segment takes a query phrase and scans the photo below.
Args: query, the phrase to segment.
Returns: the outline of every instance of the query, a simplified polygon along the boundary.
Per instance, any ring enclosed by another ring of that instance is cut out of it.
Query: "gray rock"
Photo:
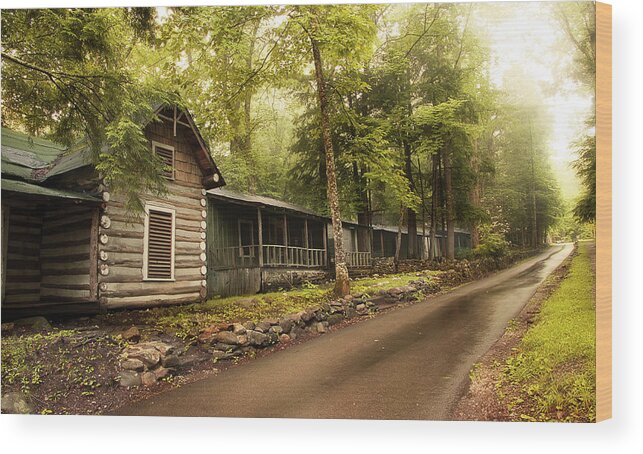
[[[232,356],[229,352],[218,350],[214,350],[212,353],[212,358],[216,360],[225,359],[232,357]]]
[[[169,344],[159,341],[147,341],[149,342],[139,343],[136,347],[144,349],[155,349],[162,355],[160,356],[164,356],[174,353],[175,347]]]
[[[160,367],[152,371],[155,376],[157,380],[159,380],[166,377],[170,374],[170,370],[164,367]]]
[[[243,325],[246,329],[247,330],[254,330],[256,326],[256,324],[252,321],[246,321]]]
[[[130,342],[137,342],[141,339],[141,334],[137,327],[133,326],[122,333],[121,332],[121,336],[125,341]]]
[[[232,332],[228,331],[220,331],[213,336],[213,338],[216,342],[223,343],[231,345],[239,345],[239,340],[236,334]]]
[[[222,343],[217,343],[213,345],[213,346],[215,350],[225,351],[226,352],[234,350],[236,347],[237,349],[237,345],[226,344]]]
[[[141,382],[143,386],[148,387],[153,385],[157,383],[157,378],[154,372],[144,372],[141,376]]]
[[[401,287],[395,287],[388,290],[387,293],[392,296],[398,296],[404,293],[404,289]]]
[[[129,358],[124,361],[121,364],[122,369],[130,370],[134,371],[141,372],[145,369],[145,365],[141,360],[133,358]]]
[[[365,304],[358,304],[355,309],[359,312],[365,311],[367,308]]]
[[[241,346],[245,346],[248,344],[248,340],[247,335],[243,334],[245,335],[239,335],[238,337],[239,345]]]
[[[167,356],[163,358],[161,362],[163,367],[168,368],[172,368],[179,367],[181,363],[180,359],[178,355],[173,354]]]
[[[194,366],[202,363],[208,360],[211,357],[205,352],[195,349],[194,351],[190,351],[186,354],[183,355],[178,358],[178,363],[177,368],[182,369],[188,369]]]
[[[326,329],[323,323],[319,322],[315,325],[317,333],[322,333],[322,334],[326,332]]]
[[[139,360],[144,363],[148,367],[152,367],[159,363],[161,359],[161,355],[159,351],[153,348],[138,348],[138,346],[129,348],[125,351],[125,355],[127,359],[134,359]]]
[[[350,307],[348,308],[347,308],[345,312],[346,318],[352,318],[356,316],[357,314],[356,310],[354,308]]]
[[[236,335],[242,335],[246,333],[246,327],[243,325],[239,323],[233,323],[233,327],[232,332]]]
[[[343,300],[348,303],[349,302],[351,302],[354,298],[354,296],[352,295],[347,295],[345,296],[344,296]]]
[[[119,382],[120,386],[129,388],[132,387],[138,387],[141,383],[141,377],[139,373],[134,371],[128,370],[123,370],[120,374],[120,378]]]
[[[287,333],[291,331],[293,327],[302,323],[304,317],[307,317],[305,312],[299,312],[301,313],[287,315],[281,319],[279,324],[282,326],[284,332]]]
[[[284,331],[284,329],[279,325],[274,325],[273,327],[272,325],[269,331],[269,334],[274,334],[272,333],[279,335],[283,333]]]
[[[275,318],[272,318],[264,320],[265,322],[270,324],[271,325],[275,325],[279,324],[279,320]]]
[[[34,409],[27,398],[23,393],[19,392],[10,392],[2,396],[1,400],[0,409],[2,413],[15,414],[30,414],[34,413]]]
[[[313,310],[309,309],[301,313],[301,320],[306,323],[310,322],[315,316],[315,312]]]
[[[25,326],[34,329],[34,330],[49,331],[53,328],[45,317],[39,316],[35,316],[33,317],[24,318],[13,321],[14,326]]]
[[[265,321],[259,322],[256,326],[255,330],[261,333],[267,333],[269,330],[271,326],[271,324]]]
[[[262,347],[268,345],[270,339],[268,335],[257,331],[248,331],[247,333],[249,344],[253,346]]]
[[[341,322],[344,320],[344,316],[340,314],[332,314],[332,315],[328,317],[328,323],[331,327],[332,326]]]

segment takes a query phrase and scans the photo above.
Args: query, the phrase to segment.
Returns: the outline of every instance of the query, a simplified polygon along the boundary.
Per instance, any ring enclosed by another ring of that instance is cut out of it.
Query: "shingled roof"
[[[20,132],[2,128],[1,149],[2,175],[17,177],[26,181],[37,183],[43,182],[49,177],[70,171],[91,164],[85,147],[81,145],[69,148],[45,139],[30,136]]]

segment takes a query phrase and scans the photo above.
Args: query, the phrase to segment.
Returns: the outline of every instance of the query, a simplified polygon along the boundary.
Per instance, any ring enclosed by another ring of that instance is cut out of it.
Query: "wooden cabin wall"
[[[9,206],[8,233],[5,279],[4,297],[2,303],[4,308],[19,306],[23,304],[39,302],[41,277],[40,264],[40,252],[43,217],[41,211],[37,208],[17,206]]]
[[[40,295],[42,301],[51,302],[64,302],[87,301],[92,296],[90,292],[90,234],[93,214],[97,209],[85,206],[54,206],[44,210],[43,216],[42,239],[40,248],[41,262],[41,284]]]
[[[175,180],[167,182],[167,196],[163,198],[147,195],[141,197],[146,201],[157,206],[175,209],[175,238],[174,281],[143,281],[144,228],[144,214],[136,216],[126,211],[123,201],[111,194],[101,221],[99,249],[99,292],[101,308],[106,309],[144,307],[157,305],[185,303],[202,301],[206,295],[207,258],[206,253],[206,226],[207,204],[201,180],[202,175],[194,155],[197,145],[191,130],[181,125],[177,125],[177,135],[174,136],[172,122],[150,124],[146,129],[146,136],[151,140],[175,147]]]

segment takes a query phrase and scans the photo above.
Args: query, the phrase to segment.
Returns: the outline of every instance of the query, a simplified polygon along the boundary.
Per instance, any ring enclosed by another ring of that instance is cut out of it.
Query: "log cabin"
[[[69,149],[51,142],[4,129],[2,135],[2,317],[14,317],[34,313],[87,312],[203,301],[207,295],[207,264],[206,243],[207,213],[206,190],[222,186],[225,182],[189,112],[176,106],[160,106],[156,112],[156,120],[147,124],[144,130],[151,152],[159,155],[166,163],[167,195],[161,198],[143,193],[144,213],[134,216],[126,210],[123,201],[103,184],[82,143]]]
[[[164,198],[143,193],[144,211],[139,217],[128,213],[122,200],[104,185],[82,143],[70,148],[6,129],[2,129],[2,316],[11,318],[28,314],[89,313],[118,309],[198,302],[210,297],[249,294],[310,282],[319,282],[331,278],[334,270],[334,245],[329,218],[299,206],[268,197],[246,195],[223,188],[225,182],[189,112],[174,106],[161,106],[156,113],[157,120],[144,127],[150,152],[158,154],[166,163],[167,194]],[[397,227],[369,226],[343,220],[343,239],[347,265],[350,269],[364,273],[373,265],[373,257],[391,257],[395,255]],[[400,259],[406,257],[407,231],[403,229]],[[457,232],[456,241],[462,245],[467,241],[465,232]],[[418,244],[425,244],[429,239],[420,235]],[[442,234],[438,234],[438,243],[443,242]]]

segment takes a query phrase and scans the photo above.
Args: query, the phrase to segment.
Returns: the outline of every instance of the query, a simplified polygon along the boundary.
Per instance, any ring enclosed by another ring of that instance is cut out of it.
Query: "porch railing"
[[[287,267],[289,266],[298,267],[321,268],[326,266],[326,251],[323,249],[317,249],[279,245],[263,245],[263,265],[267,267]],[[257,267],[260,265],[259,256],[259,245],[249,245],[247,246],[236,246],[212,249],[210,250],[208,258],[208,265],[214,269],[225,269],[251,267]]]
[[[346,252],[345,254],[347,266],[350,267],[360,268],[361,267],[369,267],[372,263],[372,259],[371,252]]]
[[[317,249],[280,245],[263,245],[263,256],[264,266],[286,266],[309,267],[326,267],[326,251],[323,249]]]
[[[236,246],[211,249],[208,258],[208,265],[214,269],[223,269],[238,268],[255,267],[259,266],[259,246],[250,245],[248,246]]]

